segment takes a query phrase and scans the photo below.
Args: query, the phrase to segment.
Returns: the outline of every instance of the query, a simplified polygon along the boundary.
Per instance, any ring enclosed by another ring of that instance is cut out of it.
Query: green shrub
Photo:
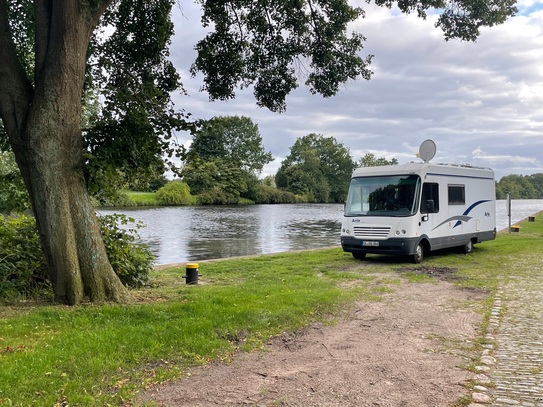
[[[23,211],[30,208],[30,201],[22,177],[15,161],[15,158],[12,152],[0,152],[0,212],[9,213],[13,211]]]
[[[37,233],[34,218],[25,216],[5,218],[0,215],[0,298],[14,297],[20,294],[29,295],[37,291],[50,286],[45,260]]]
[[[260,184],[257,188],[255,199],[256,203],[263,204],[293,203],[297,202],[296,201],[296,196],[292,192],[281,190],[271,186]]]
[[[237,204],[239,200],[239,196],[227,193],[219,188],[215,187],[209,191],[203,193],[198,195],[198,204],[203,205],[216,205]]]
[[[113,214],[100,217],[102,235],[110,263],[124,285],[130,287],[142,287],[148,280],[149,273],[153,268],[153,264],[154,256],[146,244],[136,242],[139,238],[137,230],[144,226],[139,222],[137,222],[132,218],[119,214]],[[128,226],[129,223],[134,224],[134,228],[124,229],[120,225]]]
[[[307,193],[309,194],[302,194],[304,195],[297,194],[295,195],[296,201],[295,203],[314,203],[316,202],[312,193]]]
[[[191,197],[190,190],[189,186],[185,183],[178,181],[173,181],[161,188],[156,192],[156,199],[160,205],[191,205]]]
[[[17,217],[4,218],[0,214],[0,298],[5,299],[13,298],[20,295],[28,296],[39,292],[45,289],[50,290],[51,286],[44,255],[39,240],[34,218],[22,215]],[[147,282],[149,273],[153,268],[154,256],[146,245],[137,242],[138,236],[137,231],[142,225],[123,215],[108,215],[100,218],[102,234],[108,257],[114,270],[121,280],[123,284],[129,287],[138,287],[143,285]],[[136,228],[124,229],[120,225],[127,226],[130,222],[134,223]]]

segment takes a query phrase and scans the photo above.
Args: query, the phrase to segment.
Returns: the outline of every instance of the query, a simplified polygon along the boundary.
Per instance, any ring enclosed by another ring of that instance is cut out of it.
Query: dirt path
[[[152,388],[141,395],[138,402],[153,401],[159,406],[338,406],[427,407],[453,406],[460,398],[469,394],[466,384],[474,375],[465,369],[470,360],[469,341],[474,339],[482,317],[469,306],[469,301],[482,299],[486,294],[457,288],[450,283],[440,281],[433,283],[403,283],[397,287],[380,302],[361,302],[337,324],[331,327],[315,324],[293,337],[285,335],[275,339],[268,346],[268,352],[239,353],[230,365],[218,364],[192,370],[186,379]]]

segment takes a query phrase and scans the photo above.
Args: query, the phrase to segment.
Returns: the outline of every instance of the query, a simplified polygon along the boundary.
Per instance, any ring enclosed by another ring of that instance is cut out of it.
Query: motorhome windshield
[[[380,176],[352,178],[345,208],[345,216],[410,216],[416,213],[418,206],[418,200],[420,185],[420,177],[417,175],[400,175],[396,176]]]

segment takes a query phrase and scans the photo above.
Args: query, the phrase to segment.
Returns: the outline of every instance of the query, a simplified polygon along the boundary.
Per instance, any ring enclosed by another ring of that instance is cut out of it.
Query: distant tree
[[[263,178],[265,179],[262,180],[262,184],[268,186],[272,187],[276,187],[275,175],[269,175]]]
[[[149,182],[149,192],[151,192],[156,191],[170,182],[167,177],[163,174],[163,175],[153,179]]]
[[[382,157],[378,158],[372,153],[368,153],[363,157],[361,158],[358,164],[359,167],[371,167],[378,166],[393,165],[397,165],[399,161],[395,158],[390,159],[392,160],[387,160],[386,158]]]
[[[238,167],[233,165],[229,162],[218,158],[203,160],[199,158],[194,158],[184,165],[182,172],[183,181],[189,185],[192,195],[199,195],[210,192],[211,190],[220,191],[221,197],[226,195],[228,203],[236,203],[241,195],[247,191],[247,186],[248,174]],[[213,203],[211,199],[207,198],[207,203]],[[220,201],[225,201],[222,197]],[[221,202],[214,202],[218,204]]]
[[[512,192],[510,188],[507,188],[505,182],[502,182],[496,181],[496,199],[506,199],[507,195],[507,194]]]
[[[347,194],[350,178],[355,165],[348,149],[334,138],[312,133],[306,136],[298,138],[291,148],[290,153],[282,163],[276,175],[276,183],[278,187],[296,194],[309,194],[319,202],[343,202]]]
[[[534,193],[535,195],[531,198],[536,199],[543,199],[543,174],[539,173],[537,174],[527,175],[525,176],[526,180],[530,182],[534,188]]]
[[[295,164],[284,168],[280,168],[276,176],[278,187],[296,195],[304,196],[306,201],[311,202],[330,202],[330,187],[328,182],[320,169],[316,160],[308,159],[304,164]]]
[[[543,174],[541,173],[537,173],[529,176],[528,175],[528,179],[531,183],[536,191],[536,196],[534,196],[534,199],[543,199]]]
[[[505,199],[509,192],[511,199],[530,199],[543,198],[538,189],[542,186],[536,183],[543,177],[543,173],[538,176],[525,176],[513,174],[502,177],[496,185],[496,197],[499,199]]]
[[[207,121],[203,124],[201,129],[194,134],[192,143],[188,152],[188,160],[196,156],[203,160],[211,160],[219,158],[245,171],[256,174],[260,173],[264,165],[273,160],[271,153],[265,151],[260,133],[257,126],[250,118],[243,116],[217,116]]]
[[[522,176],[519,178],[519,182],[521,187],[521,194],[520,198],[523,199],[532,199],[536,197],[537,192],[533,185],[527,176]]]
[[[160,188],[164,186],[169,182],[168,178],[164,175],[165,167],[162,162],[160,166],[155,167],[154,172],[152,168],[148,168],[146,172],[140,178],[134,172],[130,177],[130,182],[127,177],[123,177],[128,188],[133,191],[148,192],[156,192]]]
[[[214,159],[205,161],[195,157],[193,159],[185,163],[181,173],[183,181],[189,186],[192,194],[197,195],[213,188],[217,180],[220,175],[218,166]]]
[[[195,133],[181,173],[184,181],[190,186],[192,193],[197,195],[213,189],[223,191],[230,201],[238,198],[244,194],[254,195],[250,186],[255,184],[256,176],[261,172],[264,165],[273,160],[270,152],[265,152],[257,125],[249,117],[228,116],[230,117],[214,117],[203,124],[200,130]]]

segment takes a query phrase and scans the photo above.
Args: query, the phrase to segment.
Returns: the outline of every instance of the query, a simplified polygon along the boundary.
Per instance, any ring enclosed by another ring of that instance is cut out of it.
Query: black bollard
[[[184,277],[186,280],[186,284],[198,284],[198,276],[199,278],[198,269],[198,264],[196,263],[187,263],[186,266],[186,276]]]

